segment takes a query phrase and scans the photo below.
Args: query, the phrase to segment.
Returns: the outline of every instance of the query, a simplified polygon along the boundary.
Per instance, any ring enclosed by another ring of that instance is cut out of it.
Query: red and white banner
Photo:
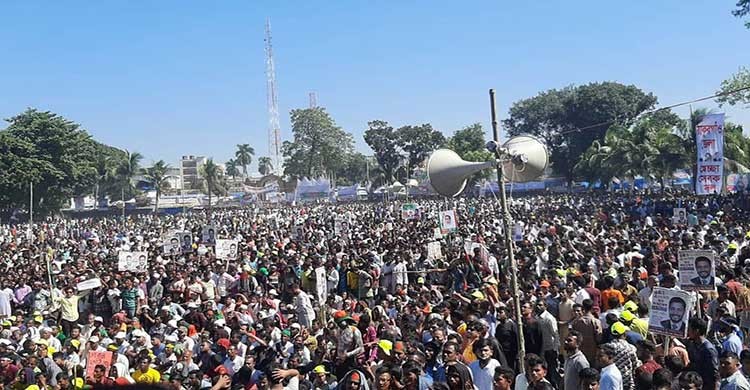
[[[713,194],[720,194],[723,186],[723,161],[724,131],[724,119],[725,115],[723,114],[709,114],[704,116],[696,127],[697,172],[696,177],[696,193],[700,195]]]

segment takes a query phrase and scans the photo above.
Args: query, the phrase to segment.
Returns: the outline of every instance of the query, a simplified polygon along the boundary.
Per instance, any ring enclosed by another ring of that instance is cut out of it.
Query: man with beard
[[[685,326],[683,319],[684,314],[687,306],[685,301],[681,298],[677,297],[674,297],[669,300],[668,307],[669,319],[661,321],[661,326],[666,330],[673,330],[681,333],[684,332]]]
[[[571,330],[568,334],[564,341],[564,346],[563,346],[567,356],[564,366],[564,385],[563,390],[575,390],[579,388],[579,381],[580,383],[579,373],[584,369],[589,367],[589,363],[585,356],[579,349],[579,341],[582,337],[579,331]]]

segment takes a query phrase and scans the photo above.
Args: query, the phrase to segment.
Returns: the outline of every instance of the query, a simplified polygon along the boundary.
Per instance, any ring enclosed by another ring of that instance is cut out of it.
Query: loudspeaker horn
[[[503,168],[503,173],[506,180],[512,182],[526,182],[534,180],[542,176],[548,164],[548,155],[546,145],[535,137],[527,135],[521,135],[510,138],[502,147],[505,151],[505,157],[502,162]]]
[[[469,162],[462,159],[458,154],[451,150],[447,149],[438,149],[431,155],[427,165],[428,178],[433,189],[438,193],[442,195],[452,197],[461,193],[464,189],[470,176],[478,171],[496,166],[496,162],[492,161],[484,162]]]

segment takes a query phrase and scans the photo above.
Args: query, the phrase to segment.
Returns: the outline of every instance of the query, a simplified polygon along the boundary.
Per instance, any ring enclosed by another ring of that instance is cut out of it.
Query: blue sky
[[[731,13],[735,0],[671,0],[642,2],[562,1],[530,2],[484,1],[267,1],[34,1],[14,0],[0,2],[0,114],[4,119],[29,107],[52,110],[80,123],[100,141],[145,154],[147,164],[162,158],[175,165],[182,154],[206,155],[222,162],[231,157],[236,143],[251,143],[259,156],[267,153],[267,121],[263,33],[265,17],[271,17],[283,139],[290,139],[289,109],[307,107],[309,91],[316,91],[319,105],[325,106],[340,126],[354,134],[358,150],[370,152],[361,137],[368,121],[381,118],[396,126],[428,122],[448,135],[462,126],[481,121],[489,135],[488,88],[496,88],[501,119],[513,102],[550,88],[607,80],[636,85],[657,95],[661,104],[666,105],[712,94],[723,80],[742,65],[750,66],[750,32]],[[725,109],[730,119],[750,130],[750,108]],[[717,107],[711,101],[693,107]],[[684,116],[688,108],[676,110]]]

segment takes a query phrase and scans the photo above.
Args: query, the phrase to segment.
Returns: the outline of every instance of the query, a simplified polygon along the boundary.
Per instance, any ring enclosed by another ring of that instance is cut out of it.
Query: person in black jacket
[[[515,321],[508,316],[508,310],[506,306],[501,306],[496,311],[497,322],[495,332],[495,338],[499,343],[509,367],[517,370],[518,340],[517,325]]]

